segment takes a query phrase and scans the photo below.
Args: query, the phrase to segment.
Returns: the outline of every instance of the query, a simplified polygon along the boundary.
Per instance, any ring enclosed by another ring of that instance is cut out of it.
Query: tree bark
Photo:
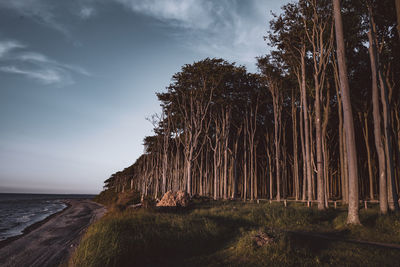
[[[302,187],[302,200],[305,201],[306,199],[306,195],[307,175],[307,171],[306,158],[306,154],[304,140],[304,121],[303,116],[304,118],[303,112],[300,111],[300,123],[299,121],[300,129],[300,137],[302,153],[303,172]],[[301,97],[301,108],[303,105],[303,101]],[[301,82],[300,84],[300,89],[301,87]]]
[[[324,196],[325,196],[324,200],[324,204],[325,208],[328,208],[328,200],[329,196],[328,194],[329,182],[328,184],[329,176],[329,151],[327,141],[327,130],[330,108],[329,110],[330,98],[330,88],[328,87],[326,99],[326,103],[324,107],[324,113],[322,127],[322,149],[323,157],[324,165],[323,163],[324,171],[324,176],[323,174],[324,182],[324,191],[325,189]]]
[[[398,37],[400,41],[400,0],[395,0],[396,9],[397,17],[397,25]]]
[[[369,137],[368,118],[368,112],[364,112],[362,116],[359,112],[360,122],[364,122],[363,134],[366,147],[367,155],[368,170],[369,178],[369,196],[371,200],[374,200],[374,194],[373,185],[374,183],[371,159],[371,154],[369,142]]]
[[[376,61],[376,48],[372,36],[371,29],[368,33],[369,43],[369,51],[371,64],[372,82],[372,92],[373,112],[374,130],[375,144],[377,152],[379,165],[379,194],[380,214],[386,214],[388,209],[387,181],[386,176],[386,169],[385,154],[382,142],[381,127],[381,123],[379,103],[378,88],[378,77]]]
[[[350,96],[350,91],[347,74],[347,70],[345,54],[345,47],[344,43],[342,19],[341,15],[340,0],[333,0],[334,13],[337,48],[337,54],[339,69],[340,86],[343,99],[344,123],[346,130],[346,142],[348,155],[349,169],[349,203],[347,223],[352,224],[360,224],[358,210],[359,201],[358,190],[358,178],[357,159],[355,139],[354,130],[354,126],[351,103]]]
[[[308,107],[307,103],[306,84],[306,69],[305,60],[306,48],[304,44],[301,51],[301,78],[302,76],[301,85],[302,102],[304,125],[305,151],[306,158],[305,159],[306,163],[307,175],[307,197],[308,201],[312,201],[312,179],[311,158],[310,145],[309,126]]]
[[[383,76],[381,69],[379,67],[379,61],[378,62],[378,70],[379,74],[378,74],[380,82],[381,101],[383,109],[384,133],[384,143],[386,158],[387,181],[388,191],[388,202],[390,210],[394,211],[399,209],[397,192],[395,184],[395,175],[393,166],[392,145],[391,139],[392,139],[391,135],[390,114],[390,104],[388,98],[387,87],[384,80],[382,76]],[[377,59],[379,60],[379,55]]]
[[[297,115],[295,103],[295,98],[294,89],[292,89],[292,127],[293,147],[293,173],[294,185],[294,189],[295,201],[299,200],[300,196],[299,174],[298,159],[298,141],[297,120]]]
[[[323,175],[324,169],[323,170],[322,141],[321,119],[320,92],[320,87],[318,79],[318,75],[317,72],[314,76],[315,84],[315,120],[316,136],[315,141],[316,139],[317,173],[317,189],[318,209],[321,210],[325,209],[324,200],[325,202],[324,189],[324,179]]]

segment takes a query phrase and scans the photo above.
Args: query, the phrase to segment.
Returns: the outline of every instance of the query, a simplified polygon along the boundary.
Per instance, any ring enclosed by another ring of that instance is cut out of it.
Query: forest
[[[317,205],[319,210],[327,209],[333,202],[348,207],[347,224],[359,224],[359,211],[362,201],[377,202],[381,215],[399,210],[400,168],[400,0],[298,0],[282,6],[281,14],[274,15],[265,34],[265,54],[257,58],[258,73],[249,73],[245,67],[219,58],[210,58],[184,65],[171,79],[171,83],[157,94],[161,109],[160,113],[151,116],[149,120],[154,126],[154,135],[144,138],[144,152],[134,164],[112,175],[105,182],[104,189],[116,192],[137,191],[144,197],[159,199],[168,191],[185,190],[190,196],[206,196],[216,200],[235,199],[245,201],[263,200],[304,202],[307,206]]]

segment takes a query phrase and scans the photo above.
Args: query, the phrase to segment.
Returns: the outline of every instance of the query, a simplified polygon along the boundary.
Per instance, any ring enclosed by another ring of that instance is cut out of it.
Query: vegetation
[[[236,265],[241,266],[290,265],[344,265],[355,266],[398,265],[399,249],[352,240],[359,240],[400,244],[400,230],[398,195],[400,184],[400,42],[396,26],[396,6],[393,0],[298,0],[282,7],[282,14],[274,16],[265,39],[274,50],[258,59],[259,74],[248,73],[245,68],[221,59],[206,59],[183,66],[166,90],[157,94],[162,110],[150,119],[154,126],[154,135],[144,138],[145,151],[132,166],[114,174],[105,181],[105,191],[97,198],[104,203],[115,203],[115,209],[90,228],[71,260],[71,264],[79,266],[169,265]],[[214,199],[209,202],[196,204],[187,210],[144,209],[136,211],[124,208],[140,199],[152,203],[168,191],[184,190],[195,199]],[[265,235],[273,241],[269,244],[258,246],[254,238]],[[360,209],[360,199],[369,202],[370,209]],[[338,209],[329,208],[332,202],[340,204]],[[311,206],[317,201],[317,209]]]
[[[99,221],[91,226],[70,261],[70,265],[81,266],[152,266],[156,265],[191,266],[269,266],[318,266],[322,265],[353,266],[397,266],[400,250],[327,239],[301,234],[305,232],[318,233],[342,239],[353,239],[370,240],[400,244],[400,217],[396,215],[382,217],[377,215],[378,206],[360,212],[360,219],[363,226],[346,226],[346,209],[319,211],[315,208],[307,208],[291,202],[286,209],[282,203],[272,203],[212,202],[196,203],[189,210],[152,209],[130,210],[109,213]],[[260,232],[266,232],[274,238],[274,242],[260,247],[255,244],[254,237]]]
[[[120,192],[131,190],[139,192],[141,197],[160,198],[168,190],[185,190],[191,195],[208,196],[214,199],[240,199],[244,200],[267,199],[281,200],[291,198],[308,202],[317,201],[319,210],[327,209],[329,201],[339,200],[348,207],[348,223],[357,224],[359,199],[379,201],[381,214],[399,210],[398,193],[400,185],[400,43],[396,27],[396,7],[394,1],[356,0],[349,1],[327,0],[300,0],[283,6],[281,15],[274,15],[266,40],[273,49],[269,54],[258,58],[259,74],[248,73],[245,68],[221,59],[206,59],[186,65],[172,77],[172,82],[164,91],[157,94],[162,110],[150,119],[154,126],[154,135],[144,138],[145,152],[132,166],[114,174],[105,181],[105,189]]]

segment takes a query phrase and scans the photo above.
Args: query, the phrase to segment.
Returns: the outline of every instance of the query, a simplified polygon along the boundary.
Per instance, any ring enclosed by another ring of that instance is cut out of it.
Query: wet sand
[[[3,243],[0,249],[0,266],[57,266],[61,263],[67,260],[70,254],[79,242],[82,235],[89,225],[104,215],[106,209],[101,205],[89,200],[64,200],[69,206],[63,211],[54,215],[49,218],[30,227],[22,236],[14,238]]]

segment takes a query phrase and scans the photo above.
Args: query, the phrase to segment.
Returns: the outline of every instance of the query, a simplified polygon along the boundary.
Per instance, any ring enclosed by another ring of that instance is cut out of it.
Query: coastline
[[[0,241],[0,249],[23,237],[31,232],[35,230],[58,215],[64,212],[72,206],[68,199],[60,201],[67,205],[66,207],[59,211],[48,216],[42,220],[41,220],[30,225],[23,230],[21,234],[14,236],[10,237]]]
[[[64,201],[69,205],[63,210],[49,216],[45,219],[32,225],[24,230],[23,234],[3,241],[0,251],[0,266],[58,266],[67,260],[72,252],[79,243],[82,236],[90,225],[105,214],[106,209],[103,205],[94,202],[88,199],[72,199]]]

